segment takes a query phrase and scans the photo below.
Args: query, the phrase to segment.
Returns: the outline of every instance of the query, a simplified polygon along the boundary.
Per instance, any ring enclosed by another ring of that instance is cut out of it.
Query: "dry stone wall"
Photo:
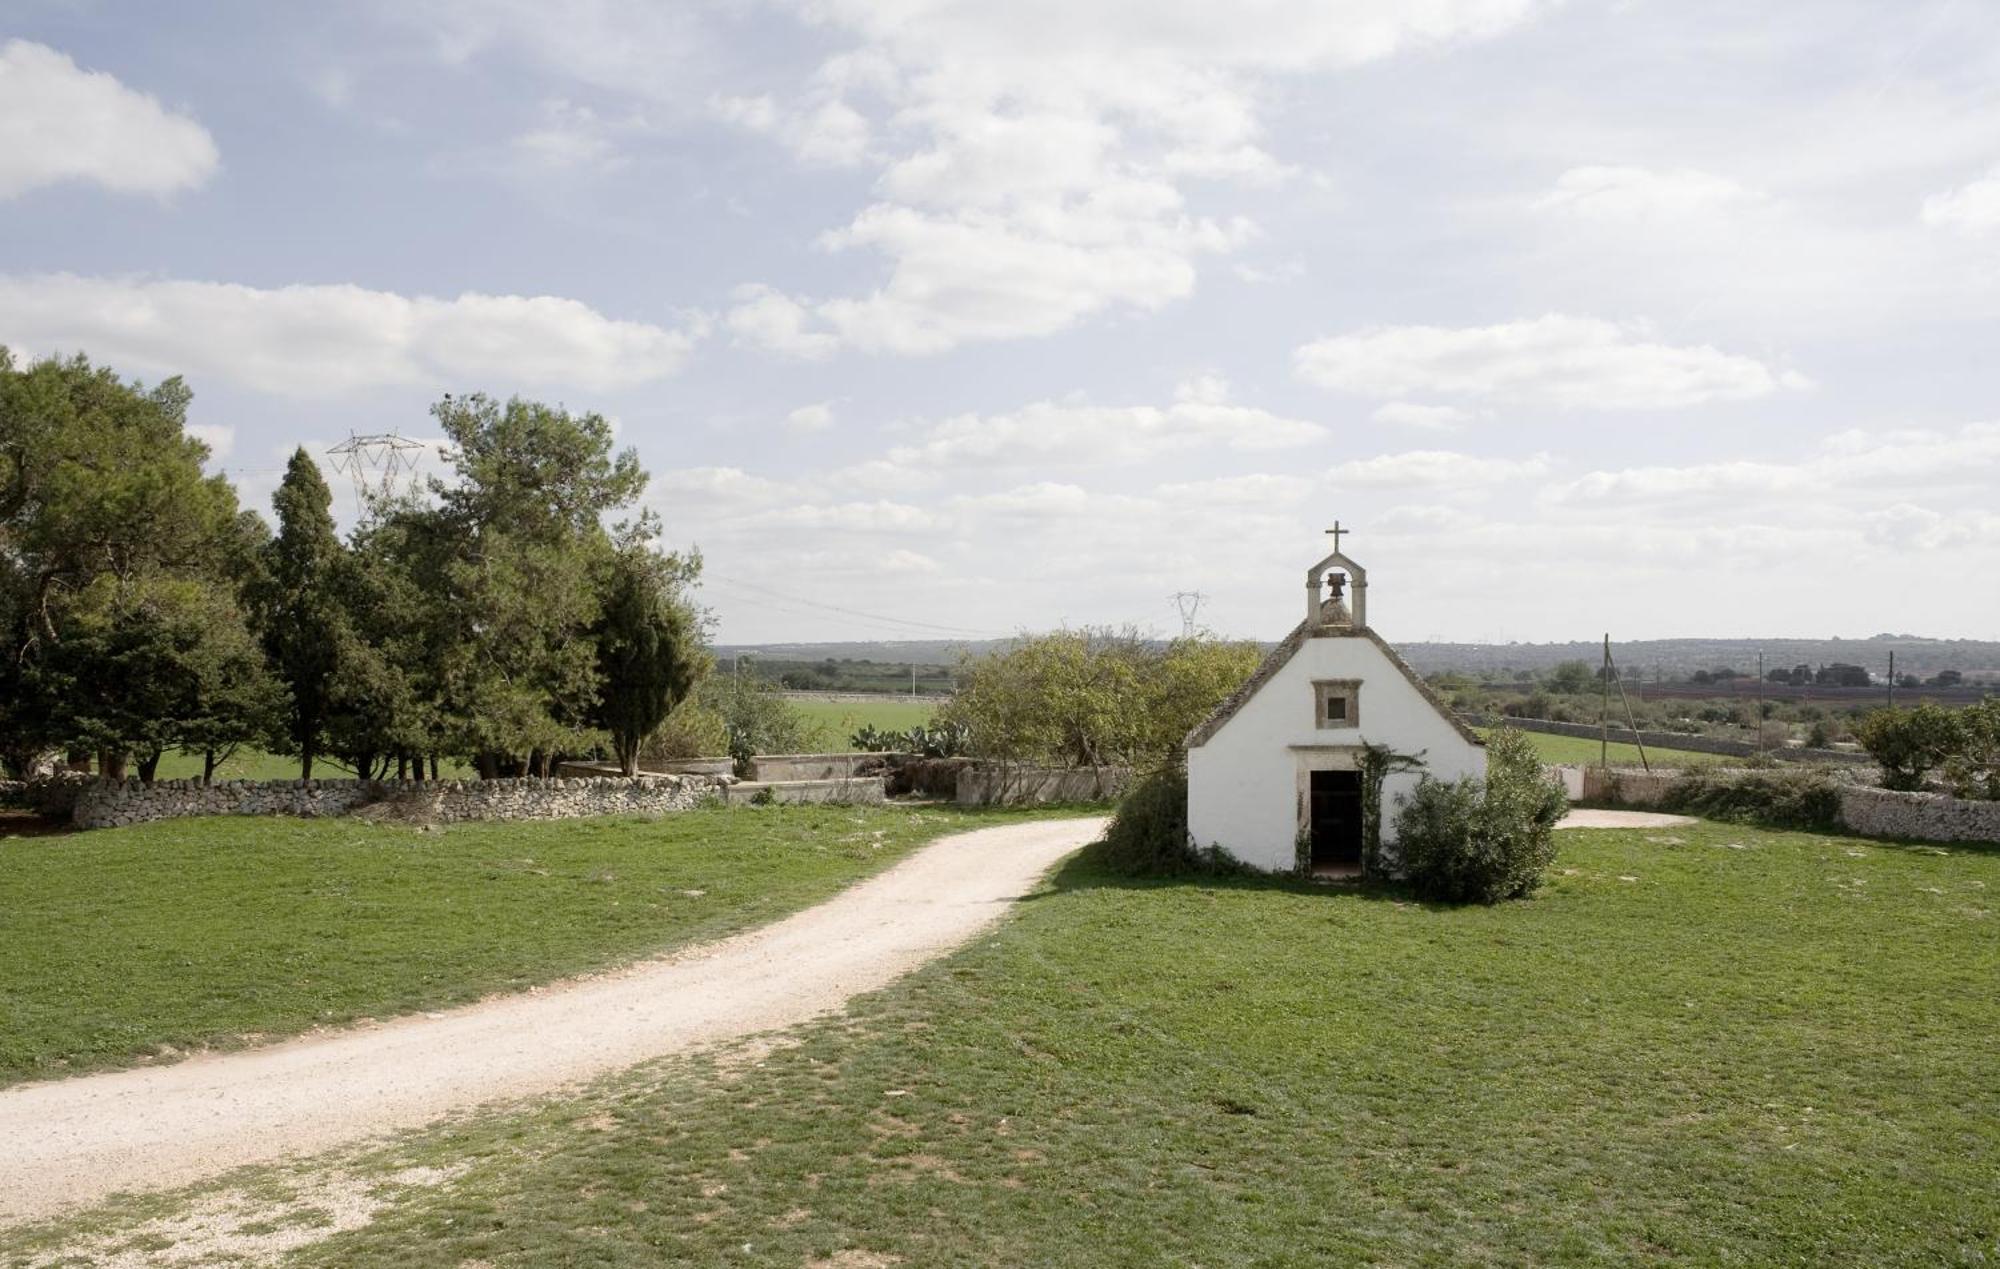
[[[2000,801],[1964,800],[1940,793],[1894,791],[1867,784],[1847,782],[1839,789],[1841,825],[1848,831],[1864,836],[1946,842],[2000,843]],[[1621,769],[1608,772],[1589,767],[1581,772],[1581,799],[1638,807],[1658,805],[1677,778],[1676,773]],[[1718,769],[1710,774],[1727,777],[1731,772]]]
[[[656,815],[689,809],[716,795],[717,783],[705,776],[656,776],[628,780],[579,778],[422,781],[325,780],[264,782],[224,781],[205,786],[192,780],[159,781],[147,786],[135,781],[96,781],[84,787],[74,806],[73,821],[80,829],[119,826],[180,817],[212,815],[285,815],[311,818],[352,814],[365,808],[380,808],[383,817],[447,823],[476,820],[551,820],[607,815]]]
[[[1962,841],[2000,843],[2000,801],[1974,801],[1933,793],[1900,792],[1865,786],[1850,786],[1841,791],[1841,815],[1844,826],[1853,832],[1867,836],[1950,842]]]

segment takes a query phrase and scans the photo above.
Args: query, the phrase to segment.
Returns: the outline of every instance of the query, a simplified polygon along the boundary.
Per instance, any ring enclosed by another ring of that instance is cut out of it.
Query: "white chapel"
[[[1306,570],[1306,618],[1275,648],[1243,686],[1218,706],[1188,737],[1188,829],[1196,847],[1220,846],[1246,864],[1275,872],[1354,873],[1361,865],[1363,747],[1373,745],[1420,760],[1420,767],[1387,775],[1378,809],[1382,844],[1393,844],[1396,800],[1427,774],[1443,780],[1485,775],[1485,752],[1479,739],[1368,624],[1367,572],[1339,549],[1340,528],[1336,524],[1333,552]]]

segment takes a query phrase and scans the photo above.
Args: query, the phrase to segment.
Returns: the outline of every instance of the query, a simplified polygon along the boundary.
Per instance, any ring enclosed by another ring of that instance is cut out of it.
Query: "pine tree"
[[[267,547],[258,607],[265,646],[279,679],[289,688],[291,699],[286,731],[301,764],[301,779],[311,779],[315,757],[324,750],[347,623],[341,603],[341,573],[347,561],[331,515],[331,494],[316,464],[302,446],[295,452],[273,501],[279,530]]]

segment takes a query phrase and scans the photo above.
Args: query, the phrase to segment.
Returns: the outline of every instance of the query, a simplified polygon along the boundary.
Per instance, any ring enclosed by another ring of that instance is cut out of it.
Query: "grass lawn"
[[[442,1186],[391,1189],[374,1223],[299,1252],[317,1264],[1179,1265],[1652,1263],[1917,1265],[1991,1263],[2000,1252],[2000,854],[1704,825],[1693,829],[1566,833],[1552,882],[1532,901],[1460,910],[1286,882],[1125,883],[1075,862],[993,934],[772,1051],[734,1062],[672,1061],[527,1114],[465,1121],[360,1162],[376,1176],[421,1162],[458,1169]]]
[[[905,730],[930,720],[937,706],[934,701],[885,698],[878,701],[791,699],[788,703],[805,717],[808,730],[807,752],[844,752],[849,750],[851,734],[866,724],[891,730]]]
[[[295,757],[274,754],[243,746],[218,769],[215,778],[219,780],[297,780],[300,774],[299,760]],[[203,757],[200,753],[176,751],[163,754],[157,774],[158,779],[199,779],[203,769]],[[315,777],[329,779],[352,778],[352,771],[322,756],[315,763]],[[440,760],[440,775],[444,778],[472,778],[477,774],[469,765],[453,760]]]
[[[1601,756],[1601,741],[1526,730],[1525,734],[1545,762],[1552,765],[1597,765]],[[1725,755],[1685,750],[1663,749],[1648,745],[1644,753],[1653,766],[1681,767],[1726,761]],[[1613,741],[1608,748],[1612,765],[1638,767],[1641,763],[1638,746]],[[1491,734],[1492,728],[1477,729],[1483,735]]]
[[[463,1002],[728,933],[808,906],[942,833],[991,821],[998,814],[897,808],[787,807],[753,811],[704,809],[656,820],[608,819],[528,824],[462,824],[427,833],[354,821],[259,818],[187,819],[69,836],[0,839],[0,1083],[131,1063],[149,1054],[294,1033],[319,1025]]]

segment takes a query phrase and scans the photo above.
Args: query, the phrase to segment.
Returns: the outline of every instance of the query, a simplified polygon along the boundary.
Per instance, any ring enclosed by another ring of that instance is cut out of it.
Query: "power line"
[[[808,610],[837,613],[856,620],[898,628],[915,629],[959,636],[982,637],[1004,637],[996,632],[920,621],[867,612],[824,602],[717,574],[704,573],[703,582],[714,581],[726,587],[753,592],[766,597],[766,605],[785,605]]]

